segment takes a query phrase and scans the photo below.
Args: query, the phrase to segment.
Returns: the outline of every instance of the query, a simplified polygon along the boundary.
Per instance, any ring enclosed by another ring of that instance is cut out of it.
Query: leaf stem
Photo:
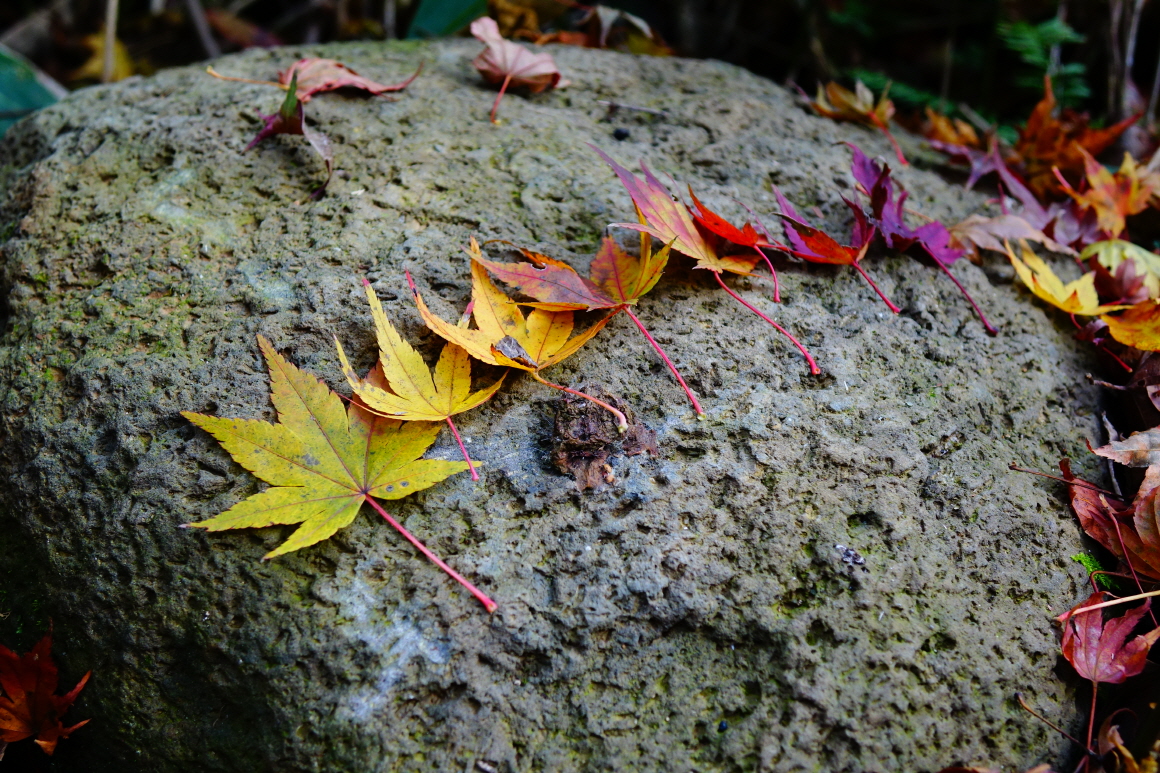
[[[658,343],[628,306],[622,306],[625,312],[636,325],[668,367],[685,392],[699,416],[703,416],[704,412],[696,397],[687,384],[678,370]]]
[[[1097,680],[1091,680],[1093,690],[1089,716],[1087,735],[1086,751],[1091,752],[1091,743],[1094,731],[1094,725],[1096,706],[1097,704],[1098,686]]]
[[[1160,590],[1157,590],[1125,597],[1070,611],[1066,613],[1059,615],[1056,619],[1062,622],[1073,616],[1121,604],[1157,596],[1160,596]]]
[[[431,561],[458,582],[482,603],[489,613],[493,613],[498,607],[497,604],[457,572],[435,555],[378,504],[374,498],[367,496],[366,501],[370,503],[387,522],[398,531]]]
[[[496,112],[501,101],[511,80],[512,76],[510,72],[505,78],[498,93],[492,108],[490,116],[491,123],[495,124],[499,123],[496,119]]]
[[[891,144],[896,154],[896,156],[902,166],[909,166],[909,163],[905,157],[898,143],[885,122],[881,121],[876,114],[871,113],[870,117],[875,126],[883,132]]]
[[[613,414],[617,420],[617,428],[619,433],[623,433],[627,431],[628,426],[625,414],[606,402],[580,391],[547,381],[535,371],[528,371],[533,379],[544,385],[573,395],[587,400],[603,408]]]
[[[719,272],[713,271],[713,275],[724,290],[745,307],[770,324],[789,339],[802,353],[808,362],[812,374],[818,376],[821,372],[812,356],[804,346],[791,334],[784,328],[746,301],[738,294],[725,284]]]
[[[449,415],[446,421],[457,443],[468,466],[473,481],[479,481],[479,476],[477,472],[453,421]]]
[[[972,297],[960,282],[951,272],[949,268],[938,258],[934,258],[934,261],[938,266],[952,281],[971,305],[983,324],[986,331],[989,335],[994,336],[998,334],[998,330],[993,326],[989,322],[975,301]]]
[[[774,295],[773,299],[775,303],[781,303],[779,281],[778,275],[770,259],[761,247],[755,245],[755,248],[764,260],[767,266],[771,272],[774,284]]]
[[[900,308],[893,304],[857,261],[850,264],[855,270],[859,272],[872,288],[896,315],[900,312]]]
[[[209,75],[221,80],[235,82],[246,83],[256,85],[265,85],[274,86],[284,91],[288,90],[289,86],[280,82],[255,80],[251,79],[236,77],[226,76],[219,73],[211,66],[207,66],[206,71]]]

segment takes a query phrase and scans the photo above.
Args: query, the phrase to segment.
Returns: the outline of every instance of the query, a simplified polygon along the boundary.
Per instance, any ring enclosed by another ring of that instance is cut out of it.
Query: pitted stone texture
[[[369,511],[329,542],[264,564],[258,558],[286,535],[283,528],[208,535],[176,528],[217,513],[260,487],[178,411],[273,419],[254,335],[266,334],[292,361],[340,387],[332,333],[367,367],[373,356],[373,332],[358,278],[368,275],[402,332],[432,357],[439,347],[411,307],[402,272],[409,269],[436,312],[453,319],[469,297],[466,239],[508,239],[584,266],[607,223],[632,219],[630,200],[585,142],[691,184],[708,205],[743,218],[736,196],[773,221],[771,183],[836,230],[848,226],[840,194],[853,195],[845,139],[891,159],[879,135],[807,116],[780,87],[728,65],[553,47],[569,88],[502,102],[500,127],[486,121],[492,98],[470,66],[474,41],[419,44],[345,45],[245,53],[215,63],[225,74],[265,79],[303,55],[337,57],[369,77],[390,82],[426,60],[427,70],[396,102],[328,93],[309,103],[308,119],[333,138],[339,174],[320,203],[299,203],[321,178],[322,167],[301,138],[283,137],[241,153],[281,94],[269,88],[216,81],[195,67],[80,93],[22,123],[0,144],[3,244],[0,566],[8,587],[2,640],[25,644],[51,614],[66,676],[95,670],[77,713],[95,721],[59,749],[58,771],[467,771],[482,759],[505,771],[922,771],[961,761],[1021,768],[1058,756],[1058,738],[1012,703],[1015,690],[1066,727],[1080,722],[1071,684],[1056,678],[1057,646],[1049,615],[1084,594],[1080,535],[1055,485],[1007,471],[1010,460],[1049,470],[1062,454],[1084,459],[1095,396],[1081,377],[1090,367],[1065,330],[1003,276],[962,263],[954,268],[1003,332],[990,339],[946,277],[906,257],[871,255],[870,270],[904,313],[892,316],[854,272],[780,262],[785,303],[774,306],[766,280],[727,280],[807,343],[826,373],[811,378],[795,348],[681,259],[638,311],[706,404],[708,420],[697,421],[662,364],[623,317],[551,375],[557,382],[597,384],[626,400],[658,435],[659,458],[613,456],[616,483],[583,495],[550,464],[553,393],[519,375],[458,426],[484,468],[478,485],[463,475],[394,505],[404,524],[501,603],[492,617]],[[979,208],[983,199],[913,167],[899,173],[921,212],[951,221]],[[624,110],[608,117],[598,98],[667,110],[667,119]],[[452,438],[443,436],[432,453],[454,459]]]

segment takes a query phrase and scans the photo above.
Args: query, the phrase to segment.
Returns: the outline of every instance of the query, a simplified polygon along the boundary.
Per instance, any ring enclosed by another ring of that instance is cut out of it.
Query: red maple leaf
[[[70,727],[64,727],[60,719],[74,702],[92,672],[86,673],[70,692],[62,696],[55,695],[58,681],[58,670],[51,657],[51,630],[22,658],[0,644],[0,759],[7,744],[31,737],[48,755],[52,755],[59,740],[66,737],[90,720],[84,720]]]

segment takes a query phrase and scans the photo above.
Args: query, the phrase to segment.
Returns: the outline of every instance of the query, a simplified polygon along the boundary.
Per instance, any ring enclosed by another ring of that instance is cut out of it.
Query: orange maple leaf
[[[669,245],[654,253],[651,247],[651,235],[641,231],[641,255],[639,259],[630,255],[610,237],[605,237],[590,266],[590,279],[583,278],[568,264],[530,250],[518,248],[529,263],[500,263],[472,253],[473,260],[481,264],[493,275],[536,300],[519,304],[547,311],[561,311],[611,309],[613,315],[622,311],[631,319],[665,363],[685,392],[700,417],[704,415],[702,408],[675,365],[632,310],[642,296],[651,290],[659,279],[668,260]]]
[[[1100,229],[1113,239],[1118,238],[1126,226],[1126,217],[1140,213],[1149,206],[1152,200],[1160,191],[1160,173],[1139,166],[1127,151],[1119,170],[1114,174],[1082,147],[1076,147],[1082,157],[1089,189],[1081,193],[1075,190],[1057,168],[1056,173],[1061,187],[1084,209],[1091,208],[1096,212]]]
[[[960,119],[954,119],[935,111],[928,105],[925,109],[926,120],[922,128],[922,134],[924,138],[967,148],[982,149],[982,142],[972,125]]]
[[[1008,163],[1021,166],[1028,187],[1038,198],[1058,197],[1063,193],[1054,170],[1057,166],[1064,178],[1077,182],[1084,175],[1085,163],[1081,150],[1095,156],[1110,147],[1122,133],[1138,119],[1139,115],[1132,116],[1114,125],[1100,129],[1090,128],[1088,114],[1081,114],[1069,109],[1062,110],[1058,117],[1054,116],[1056,104],[1049,75],[1044,78],[1045,95],[1032,111],[1027,123],[1021,130]]]
[[[891,87],[888,83],[875,103],[873,92],[859,80],[855,80],[855,90],[850,90],[833,81],[829,82],[825,87],[818,85],[816,98],[809,101],[810,107],[818,114],[833,120],[860,123],[874,127],[883,132],[892,145],[900,164],[909,165],[901,149],[889,129],[889,122],[895,112],[895,105],[886,97]]]
[[[85,674],[70,692],[63,696],[55,695],[58,681],[58,671],[51,655],[51,630],[22,658],[0,644],[0,758],[6,744],[32,737],[45,753],[52,756],[59,741],[90,721],[84,720],[70,727],[64,727],[61,718],[71,706],[90,677],[91,672]]]
[[[557,364],[575,353],[611,320],[608,315],[574,337],[574,311],[551,311],[535,308],[525,317],[518,304],[506,296],[492,283],[484,266],[480,261],[482,255],[476,239],[472,236],[468,253],[471,257],[472,301],[469,308],[476,325],[474,329],[452,325],[429,310],[408,272],[407,279],[420,315],[430,330],[446,340],[463,348],[473,357],[488,364],[525,370],[535,380],[546,386],[586,399],[607,410],[617,418],[618,428],[622,433],[629,427],[623,412],[605,402],[585,393],[547,381],[540,375],[542,370]]]
[[[804,355],[813,374],[821,373],[811,354],[792,334],[743,298],[728,286],[720,276],[724,272],[749,275],[761,256],[756,253],[748,255],[722,255],[710,239],[711,231],[700,229],[688,207],[674,199],[662,183],[651,173],[642,161],[641,166],[645,179],[641,180],[594,145],[589,145],[615,173],[629,194],[636,208],[640,223],[615,223],[611,225],[648,233],[696,261],[696,268],[710,271],[720,286],[735,300],[786,336]]]

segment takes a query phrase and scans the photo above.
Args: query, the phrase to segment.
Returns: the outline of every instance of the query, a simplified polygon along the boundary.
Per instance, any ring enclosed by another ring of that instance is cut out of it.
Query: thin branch
[[[200,0],[185,0],[187,9],[204,52],[208,58],[216,58],[221,56],[221,49],[213,37]]]
[[[670,117],[668,111],[639,106],[607,100],[596,100],[597,104],[603,105],[612,113],[619,109],[622,109],[646,113],[666,118]]]
[[[1022,708],[1035,717],[1062,735],[1078,745],[1083,746],[1082,742],[1062,729],[1058,726],[1035,711],[1024,701],[1022,693],[1018,692],[1015,695],[1016,699]]]
[[[1076,479],[1070,481],[1065,478],[1041,472],[1020,467],[1013,463],[1009,463],[1008,469],[1050,479],[1083,488],[1087,488],[1106,495],[1119,497],[1115,493],[1098,487],[1081,480]]]
[[[1160,595],[1160,590],[1157,590],[1117,599],[1070,611],[1059,615],[1056,619],[1062,622],[1073,616],[1106,608],[1114,606]]]
[[[118,0],[106,0],[102,78],[102,83],[109,83],[113,80],[115,65],[116,30],[118,15]]]
[[[274,86],[283,90],[288,90],[288,85],[273,81],[265,81],[236,77],[226,76],[219,73],[211,66],[207,66],[206,70],[207,74],[224,81],[237,82],[258,85],[265,85]]]

